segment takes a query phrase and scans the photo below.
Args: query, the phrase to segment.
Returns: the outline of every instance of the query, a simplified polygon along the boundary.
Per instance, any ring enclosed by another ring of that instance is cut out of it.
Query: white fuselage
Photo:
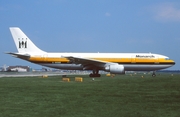
[[[76,70],[83,70],[84,68],[85,67],[81,64],[76,64],[69,62],[63,62],[62,59],[63,58],[71,56],[81,58],[93,59],[100,60],[106,62],[111,62],[120,64],[124,66],[125,71],[151,71],[163,69],[170,67],[173,65],[174,65],[174,61],[170,60],[167,56],[157,54],[145,53],[45,53],[47,52],[39,54],[40,53],[30,53],[31,57],[35,57],[35,61],[31,61],[31,62],[45,66],[55,68],[61,69]],[[104,66],[100,66],[101,70],[104,70]],[[89,70],[91,68],[90,66]]]

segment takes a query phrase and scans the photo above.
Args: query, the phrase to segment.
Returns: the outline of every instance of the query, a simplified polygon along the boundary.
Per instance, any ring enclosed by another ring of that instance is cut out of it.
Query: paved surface
[[[41,76],[45,75],[50,76],[65,75],[70,75],[81,74],[82,76],[82,73],[70,73],[56,72],[0,72],[0,78],[5,77],[19,77],[32,76],[32,77],[35,76]]]

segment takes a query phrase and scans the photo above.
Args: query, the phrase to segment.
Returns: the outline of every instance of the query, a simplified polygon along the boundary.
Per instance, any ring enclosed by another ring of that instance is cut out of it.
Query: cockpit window
[[[171,60],[169,58],[165,58],[165,60]]]

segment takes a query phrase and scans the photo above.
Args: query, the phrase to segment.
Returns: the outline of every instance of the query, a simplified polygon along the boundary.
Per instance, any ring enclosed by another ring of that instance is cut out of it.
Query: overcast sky
[[[29,0],[25,1],[19,0],[1,0],[0,3],[0,52],[0,66],[7,65],[27,65],[34,68],[42,68],[41,66],[18,59],[3,53],[6,52],[17,52],[16,48],[9,30],[9,27],[18,27],[41,49],[48,52],[114,52],[118,53],[137,52],[148,52],[160,54],[167,56],[176,61],[176,65],[169,69],[180,69],[180,0]]]

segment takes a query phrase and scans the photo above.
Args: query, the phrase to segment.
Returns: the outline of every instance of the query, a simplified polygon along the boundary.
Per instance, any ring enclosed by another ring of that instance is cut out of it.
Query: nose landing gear
[[[156,77],[156,75],[155,71],[153,71],[152,76],[152,77]]]

